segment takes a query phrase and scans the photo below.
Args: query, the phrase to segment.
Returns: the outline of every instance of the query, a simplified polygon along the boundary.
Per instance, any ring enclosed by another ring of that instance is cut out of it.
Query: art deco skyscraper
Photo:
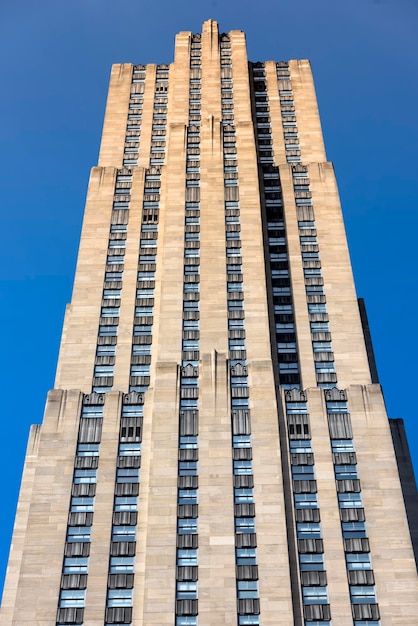
[[[112,72],[99,161],[91,173],[72,300],[66,313],[55,386],[48,396],[43,424],[31,430],[1,613],[1,626],[43,626],[132,624],[136,626],[213,626],[226,625],[299,626],[412,626],[418,619],[417,576],[388,418],[361,322],[332,164],[326,158],[309,61],[248,63],[243,32],[219,35],[217,23],[209,20],[199,35],[178,34],[173,65],[114,65]]]

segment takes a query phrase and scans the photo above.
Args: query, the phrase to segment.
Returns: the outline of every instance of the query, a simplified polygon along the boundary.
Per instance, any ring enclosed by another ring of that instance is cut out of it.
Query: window
[[[74,607],[83,607],[85,603],[85,590],[61,590],[60,594],[59,603],[59,608]]]
[[[178,504],[181,505],[193,504],[197,504],[197,489],[179,489],[178,492]]]
[[[258,581],[251,581],[237,580],[237,595],[239,599],[252,598],[258,598]]]
[[[101,366],[96,365],[94,369],[94,377],[109,377],[113,376],[114,370],[114,366],[112,365],[99,365]]]
[[[134,557],[126,556],[121,557],[111,557],[110,560],[110,568],[109,566],[110,573],[129,573],[134,571]]]
[[[99,454],[99,444],[95,443],[79,443],[77,447],[77,451],[76,452],[77,456],[98,456]]]
[[[197,549],[177,549],[177,566],[197,566]]]
[[[149,376],[150,372],[150,365],[148,364],[138,364],[136,365],[131,365],[131,369],[130,374],[132,376]]]
[[[299,554],[299,559],[300,567],[301,571],[324,571],[324,561],[323,554]]]
[[[180,408],[182,409],[186,409],[190,410],[199,408],[198,407],[198,399],[196,398],[182,398],[180,401]]]
[[[176,599],[197,599],[197,582],[185,581],[177,581],[176,586]]]
[[[72,512],[92,512],[94,509],[94,497],[71,497],[70,510]]]
[[[335,465],[334,467],[335,471],[335,475],[336,479],[340,480],[358,478],[357,469],[357,465]]]
[[[184,284],[184,292],[187,293],[195,293],[199,292],[199,284],[197,283],[188,283]]]
[[[312,539],[321,537],[320,524],[318,523],[297,523],[297,537],[301,539]]]
[[[348,492],[346,493],[338,493],[338,500],[340,508],[362,508],[361,493]]]
[[[310,453],[312,452],[311,441],[309,440],[291,440],[289,441],[290,447],[290,452],[293,453]]]
[[[116,345],[98,345],[97,348],[96,352],[96,356],[114,356],[116,352]]]
[[[106,282],[117,281],[122,281],[123,276],[123,272],[106,272],[105,275],[105,280]]]
[[[187,518],[185,519],[178,519],[178,534],[193,534],[197,533],[197,519],[193,518]]]
[[[118,317],[119,315],[119,307],[102,307],[101,310],[101,317]]]
[[[254,497],[253,490],[252,488],[238,488],[234,489],[234,503],[252,502],[254,501]]]
[[[180,436],[179,441],[179,447],[182,449],[194,449],[198,447],[198,445],[197,436]]]
[[[316,304],[308,304],[308,311],[310,314],[319,313],[326,313],[326,304],[314,303]]]
[[[319,586],[315,587],[302,587],[303,601],[304,604],[327,604],[328,602],[327,590],[326,587]]]
[[[132,606],[132,599],[133,589],[108,589],[107,606],[110,607],[117,607]]]
[[[147,344],[134,344],[132,347],[132,354],[133,356],[144,355],[148,355],[148,357],[151,353],[151,345]]]
[[[88,570],[88,557],[65,557],[64,561],[63,570],[63,574],[86,574]]]
[[[343,538],[366,538],[366,531],[365,522],[343,522],[342,524]]]
[[[192,476],[197,475],[197,461],[179,461],[178,471],[178,475],[181,476],[185,476],[189,475]]]
[[[116,483],[132,483],[139,482],[139,478],[140,474],[139,468],[118,468],[116,472]]]
[[[235,460],[237,461],[233,461],[233,471],[234,475],[252,474],[252,464],[251,460]]]
[[[368,585],[353,586],[350,586],[350,590],[351,602],[354,604],[372,604],[376,603],[375,589],[374,586]]]
[[[91,526],[69,526],[67,532],[67,542],[91,542]]]
[[[114,511],[138,511],[138,498],[135,496],[116,496],[114,503]]]
[[[354,445],[352,440],[348,440],[333,439],[331,442],[332,452],[336,453],[341,452],[354,452]]]
[[[139,443],[120,443],[119,446],[119,450],[118,452],[120,456],[140,456],[141,454],[141,444]]]
[[[152,335],[152,325],[135,325],[134,328],[133,335],[135,336]]]
[[[197,626],[197,616],[176,616],[175,626]]]
[[[134,541],[136,537],[136,526],[112,526],[112,541]]]
[[[123,264],[124,262],[124,256],[122,255],[116,255],[112,256],[108,256],[107,259],[106,263],[109,265],[116,264]]]
[[[227,291],[228,293],[235,292],[242,292],[243,290],[243,283],[241,282],[227,282]]]
[[[236,448],[250,448],[251,446],[251,442],[250,435],[234,435],[233,438],[233,447]]]
[[[346,553],[346,564],[348,570],[371,570],[372,568],[370,559],[370,555],[367,553]]]
[[[235,532],[240,534],[245,533],[251,533],[249,534],[255,533],[255,518],[247,517],[236,517],[235,520]]]
[[[243,615],[238,615],[238,625],[241,626],[259,626],[260,622],[260,617],[259,615],[245,614]]]
[[[329,332],[329,323],[327,322],[310,322],[310,326],[311,332]]]
[[[256,548],[236,548],[236,561],[237,565],[256,565]]]
[[[295,507],[296,509],[309,508],[318,508],[317,494],[305,493],[302,494],[294,494]]]
[[[313,347],[313,352],[332,352],[332,347],[331,342],[325,341],[315,341],[311,343]]]
[[[96,469],[77,469],[74,471],[73,484],[88,483],[96,483]]]
[[[103,416],[103,405],[97,406],[99,405],[85,405],[87,406],[83,406],[82,411],[81,417],[86,418],[102,418]]]
[[[294,480],[315,480],[314,470],[314,466],[302,465],[292,466],[292,476]]]

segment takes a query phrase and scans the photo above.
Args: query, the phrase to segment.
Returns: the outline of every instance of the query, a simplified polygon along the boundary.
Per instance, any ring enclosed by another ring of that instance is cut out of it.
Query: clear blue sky
[[[172,62],[175,33],[181,30],[200,32],[203,20],[217,19],[223,32],[237,28],[246,31],[249,57],[253,61],[311,58],[314,73],[328,157],[335,164],[358,291],[366,302],[380,376],[390,417],[404,417],[416,469],[418,465],[418,419],[415,404],[418,344],[416,307],[418,282],[415,253],[417,248],[418,216],[417,152],[418,148],[418,48],[417,44],[418,6],[415,0],[297,0],[212,0],[164,0],[154,3],[101,0],[0,0],[0,78],[3,92],[0,101],[0,166],[3,243],[0,248],[1,300],[0,314],[5,348],[2,374],[3,404],[1,448],[2,508],[0,519],[0,589],[7,557],[29,426],[42,420],[46,391],[52,387],[65,304],[69,303],[89,169],[96,164],[110,68],[116,62],[163,63]]]

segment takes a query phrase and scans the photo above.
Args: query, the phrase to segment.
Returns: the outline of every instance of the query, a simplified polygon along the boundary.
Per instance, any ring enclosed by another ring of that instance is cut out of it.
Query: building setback
[[[55,385],[49,393],[42,425],[31,429],[0,618],[2,626],[46,626],[131,624],[135,626],[249,626],[411,626],[417,623],[418,603],[416,568],[392,439],[372,352],[363,304],[359,311],[333,167],[326,157],[309,61],[248,63],[244,33],[219,34],[217,22],[208,20],[201,34],[179,33],[172,65],[113,65],[98,165],[91,172],[72,299],[66,312]],[[408,502],[415,507],[413,477],[408,469]]]

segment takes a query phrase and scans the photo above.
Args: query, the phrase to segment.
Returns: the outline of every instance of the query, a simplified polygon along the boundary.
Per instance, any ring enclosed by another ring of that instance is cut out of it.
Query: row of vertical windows
[[[272,280],[273,298],[273,308],[278,355],[279,373],[279,380],[282,387],[288,389],[300,387],[300,374],[296,343],[296,337],[292,296],[290,286],[289,264],[283,213],[283,204],[279,172],[278,168],[274,166],[268,94],[266,84],[265,68],[263,63],[255,63],[253,67],[258,157],[263,171],[264,200],[267,214],[267,230],[270,270]]]
[[[92,385],[92,392],[105,393],[111,390],[113,386],[119,316],[123,282],[123,275],[128,225],[128,219],[132,182],[132,171],[124,168],[117,171],[115,185],[110,228],[100,316],[95,362]]]
[[[133,340],[130,371],[129,391],[144,392],[149,388],[150,380],[151,354],[155,288],[155,278],[158,232],[159,210],[161,178],[161,167],[164,163],[167,113],[168,65],[157,65],[153,113],[150,161],[150,167],[146,170],[145,177],[138,263],[137,286],[134,315]]]
[[[81,624],[83,621],[87,581],[95,495],[104,404],[104,396],[93,393],[83,398],[75,459],[70,503],[60,589],[56,622],[57,626],[64,624]]]
[[[256,540],[256,525],[253,480],[251,435],[248,376],[246,354],[244,301],[240,229],[239,188],[236,145],[236,136],[234,123],[232,74],[225,62],[230,62],[230,42],[224,38],[221,42],[221,59],[223,76],[221,86],[224,168],[225,207],[226,261],[228,316],[228,341],[230,372],[230,401],[231,405],[232,457],[235,532],[236,588],[238,623],[260,625],[260,610]]]
[[[176,569],[176,626],[196,626],[198,622],[198,439],[199,355],[199,309],[200,215],[199,193],[200,181],[200,89],[201,82],[200,63],[201,46],[200,35],[193,35],[191,43],[189,124],[187,134],[186,191],[185,215],[182,346],[182,362],[180,384],[179,428],[178,451],[177,531]]]
[[[311,625],[314,619],[323,626],[330,625],[330,612],[320,519],[320,514],[316,483],[314,460],[310,430],[308,410],[304,394],[296,390],[286,392],[286,412],[288,427],[294,509],[296,524],[299,566],[304,616],[304,625]]]
[[[273,308],[278,356],[279,382],[284,389],[296,389],[300,387],[300,376],[293,305],[290,283],[288,256],[279,170],[274,165],[269,104],[264,65],[259,63],[253,65],[258,155],[263,168],[264,197],[267,216],[267,231],[270,267],[273,295]],[[330,624],[330,616],[321,532],[319,509],[316,486],[314,463],[306,404],[292,403],[287,405],[288,417],[289,447],[291,458],[292,487],[296,521],[301,589],[305,623],[310,623],[314,620],[324,624]],[[295,155],[288,150],[286,141],[286,159],[291,162]],[[283,124],[285,136],[289,125],[286,120]]]
[[[325,392],[325,396],[338,501],[340,512],[341,527],[354,624],[372,623],[379,626],[379,608],[377,603],[374,576],[371,560],[369,542],[367,534],[366,519],[362,501],[361,488],[357,467],[357,459],[354,444],[352,437],[351,422],[345,391],[333,389]]]
[[[128,107],[128,114],[123,159],[123,167],[133,167],[137,165],[139,153],[144,92],[145,86],[146,70],[145,66],[134,66],[133,70],[131,92]]]
[[[108,582],[105,615],[105,624],[115,624],[119,623],[128,624],[132,622],[133,599],[137,522],[138,518],[142,431],[143,411],[143,395],[134,392],[124,396],[123,400],[119,434],[119,440],[117,454],[115,484],[109,563],[108,568]]]
[[[307,306],[310,324],[312,345],[317,385],[322,388],[329,389],[335,387],[337,380],[326,303],[317,235],[310,189],[309,175],[307,166],[297,165],[292,167],[292,175],[294,192],[298,218],[299,236],[306,295]]]
[[[297,163],[301,162],[301,153],[298,135],[294,101],[289,69],[287,64],[283,62],[276,64],[276,73],[279,83],[279,94],[282,119],[282,124],[284,140],[286,161],[289,163]]]

